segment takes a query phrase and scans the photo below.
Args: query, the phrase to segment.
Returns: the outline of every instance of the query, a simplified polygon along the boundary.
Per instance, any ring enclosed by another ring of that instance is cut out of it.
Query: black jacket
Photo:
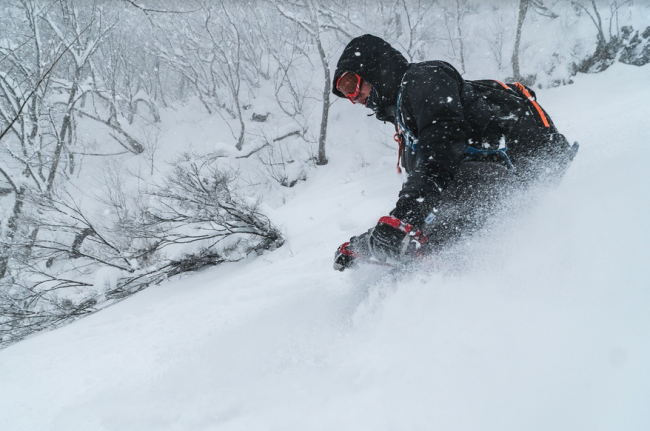
[[[343,72],[350,71],[357,73],[377,89],[379,96],[378,108],[375,113],[378,119],[396,124],[396,106],[398,94],[401,90],[400,112],[403,125],[419,140],[415,148],[403,147],[402,164],[408,174],[408,179],[401,190],[397,204],[391,215],[420,227],[425,217],[438,205],[441,191],[450,183],[460,163],[468,157],[466,150],[468,146],[480,149],[497,149],[506,146],[512,163],[519,168],[536,165],[531,160],[545,152],[553,152],[555,146],[564,150],[567,141],[556,130],[547,114],[537,105],[533,105],[528,96],[535,97],[530,89],[525,88],[529,93],[525,95],[512,85],[508,86],[497,81],[465,81],[455,68],[446,62],[436,61],[409,64],[403,56],[386,42],[376,36],[366,35],[353,39],[345,49],[337,65],[333,85]],[[334,86],[333,93],[340,97],[344,97]],[[555,141],[558,143],[549,146],[544,143]]]

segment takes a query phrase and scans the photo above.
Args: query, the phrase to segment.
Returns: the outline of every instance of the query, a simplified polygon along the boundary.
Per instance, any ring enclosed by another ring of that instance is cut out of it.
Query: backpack
[[[540,127],[552,129],[548,131],[556,132],[555,127],[547,113],[537,102],[536,95],[532,89],[518,82],[508,83],[507,84],[497,80],[475,80],[470,82],[476,86],[486,87],[496,91],[492,92],[502,97],[504,94],[500,92],[503,91],[509,92],[514,96],[523,99],[530,104],[536,115]]]

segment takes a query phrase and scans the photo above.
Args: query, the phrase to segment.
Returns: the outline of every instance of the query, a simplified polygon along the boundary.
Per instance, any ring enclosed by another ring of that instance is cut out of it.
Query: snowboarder
[[[332,86],[335,95],[363,105],[372,110],[378,120],[391,122],[397,128],[395,138],[399,145],[397,170],[405,169],[408,175],[394,209],[367,232],[352,238],[336,250],[334,268],[340,271],[354,265],[357,258],[383,262],[389,259],[401,260],[416,253],[434,250],[480,228],[514,187],[535,181],[560,179],[577,151],[577,143],[571,146],[537,102],[533,91],[520,83],[506,84],[496,80],[465,81],[454,67],[443,61],[408,63],[404,56],[381,38],[368,34],[353,39],[346,47],[337,64]]]

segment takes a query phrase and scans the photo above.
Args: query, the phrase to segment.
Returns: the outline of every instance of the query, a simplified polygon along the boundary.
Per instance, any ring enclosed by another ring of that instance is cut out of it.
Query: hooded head
[[[378,99],[376,113],[377,119],[394,122],[394,110],[401,81],[408,67],[408,62],[402,54],[381,38],[367,34],[351,40],[344,50],[338,62],[332,85],[332,93],[339,97],[346,97],[336,87],[336,83],[341,75],[345,72],[354,72],[370,83],[377,92]]]

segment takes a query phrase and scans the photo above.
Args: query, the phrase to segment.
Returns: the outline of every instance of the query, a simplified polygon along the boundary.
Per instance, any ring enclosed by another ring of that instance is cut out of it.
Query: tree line
[[[72,179],[90,158],[113,159],[127,155],[149,161],[152,176],[160,137],[161,113],[195,98],[207,114],[219,116],[229,126],[233,146],[242,160],[253,157],[269,180],[287,188],[306,178],[304,171],[291,172],[296,157],[315,166],[327,164],[326,142],[331,105],[330,90],[333,61],[351,37],[366,33],[378,34],[402,51],[410,62],[440,57],[455,64],[464,74],[485,67],[500,78],[517,80],[533,85],[547,72],[529,67],[527,62],[542,59],[550,71],[564,65],[569,71],[550,84],[567,83],[572,73],[602,71],[617,60],[638,65],[650,62],[650,31],[628,26],[632,1],[530,0],[482,2],[467,0],[254,0],[206,0],[147,2],[127,0],[8,0],[0,8],[0,308],[0,344],[8,344],[34,332],[97,310],[102,301],[121,298],[170,276],[206,265],[236,260],[282,245],[282,234],[253,202],[237,192],[240,176],[216,154],[181,154],[161,180],[134,194],[120,173],[106,170],[104,190],[93,193],[79,189]],[[575,36],[565,53],[534,51],[535,29],[561,21],[556,27]],[[275,137],[270,130],[252,144],[251,123],[265,123],[270,115],[290,128]],[[116,275],[102,293],[95,290],[97,268],[112,268]],[[274,112],[255,112],[255,101],[271,94]],[[286,146],[287,139],[299,139],[307,150],[305,155],[292,155]],[[171,253],[176,247],[197,243],[192,252]],[[101,146],[94,145],[94,133],[102,133]]]

